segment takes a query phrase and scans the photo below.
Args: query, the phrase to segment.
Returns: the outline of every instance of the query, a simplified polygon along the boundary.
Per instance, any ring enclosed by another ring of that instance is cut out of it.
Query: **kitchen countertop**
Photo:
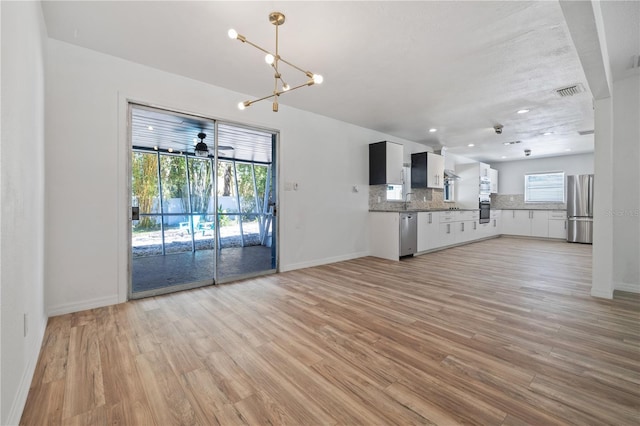
[[[383,209],[369,210],[369,212],[397,213],[404,213],[427,212],[444,212],[467,211],[479,211],[479,209],[466,209],[462,208],[458,209],[441,208],[427,209],[412,209],[410,208],[406,210],[396,209]],[[533,207],[529,208],[492,208],[491,210],[541,210],[547,211],[551,210],[556,211],[566,211],[566,208],[540,208]]]
[[[521,208],[504,207],[506,208],[494,209],[497,210],[543,210],[550,211],[548,210],[559,211],[566,211],[566,208],[542,208],[538,207],[524,208],[519,207]]]
[[[374,212],[395,213],[404,213],[427,212],[445,212],[468,211],[479,211],[479,209],[467,209],[459,208],[461,209],[438,208],[433,209],[418,209],[396,210],[389,210],[391,209],[383,210],[369,210],[369,212]]]

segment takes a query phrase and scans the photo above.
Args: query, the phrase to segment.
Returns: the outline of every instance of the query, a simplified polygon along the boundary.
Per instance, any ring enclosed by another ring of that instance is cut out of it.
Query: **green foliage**
[[[178,198],[182,200],[182,211],[187,212],[188,196],[186,169],[186,158],[183,156],[166,155],[160,154],[161,174],[161,179],[163,196],[163,200]]]
[[[206,215],[209,204],[212,194],[213,187],[211,162],[207,159],[189,158],[189,176],[191,187],[192,212],[200,212]]]
[[[155,154],[147,153],[133,152],[132,157],[132,193],[134,205],[136,205],[136,200],[141,213],[152,213],[154,202],[158,196],[158,185],[157,158]],[[156,225],[155,220],[147,216],[142,216],[137,225],[136,229],[153,229]]]

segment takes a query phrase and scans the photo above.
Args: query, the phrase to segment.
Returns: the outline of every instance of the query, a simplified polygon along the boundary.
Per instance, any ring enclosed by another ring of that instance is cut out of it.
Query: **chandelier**
[[[228,36],[232,39],[236,39],[242,42],[250,45],[265,53],[265,62],[274,69],[274,77],[275,81],[273,93],[255,100],[240,102],[237,107],[242,110],[257,102],[268,99],[273,98],[273,111],[278,112],[278,100],[279,96],[286,92],[295,90],[305,86],[310,86],[314,84],[321,84],[323,80],[322,76],[318,74],[314,74],[299,67],[284,59],[279,55],[278,42],[278,29],[285,21],[285,15],[279,12],[273,12],[269,14],[269,20],[275,27],[275,52],[273,53],[249,41],[243,36],[239,34],[233,29],[228,30]],[[279,69],[280,62],[284,63],[297,70],[303,73],[308,79],[307,81],[291,88],[285,81]]]

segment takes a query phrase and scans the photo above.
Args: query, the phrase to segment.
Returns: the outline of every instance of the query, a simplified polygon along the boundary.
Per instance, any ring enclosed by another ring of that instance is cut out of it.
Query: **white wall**
[[[0,424],[17,424],[22,412],[39,352],[46,323],[44,304],[44,108],[44,42],[46,33],[40,2],[1,2],[1,65],[1,165],[0,170],[1,188],[0,243],[1,338],[0,363],[1,385]],[[28,314],[28,334],[24,336],[23,315]]]
[[[499,171],[499,194],[524,194],[524,175],[530,173],[564,171],[565,175],[590,174],[594,173],[594,157],[592,153],[587,154],[570,155],[555,157],[548,157],[535,159],[529,159],[514,161],[493,163],[491,167]]]
[[[640,292],[640,194],[638,190],[640,179],[640,75],[636,74],[613,83],[613,137],[614,141],[613,158],[613,205],[610,212],[613,220],[613,268],[614,288],[621,290]]]
[[[414,145],[407,141],[310,113],[286,107],[286,95],[282,99],[279,113],[273,113],[268,103],[259,103],[244,111],[236,109],[237,102],[247,96],[51,39],[48,43],[47,71],[46,166],[47,199],[46,244],[47,307],[50,313],[57,314],[125,300],[127,291],[127,215],[128,145],[126,127],[126,99],[193,113],[280,130],[280,268],[286,270],[366,255],[369,249],[368,222],[368,143],[387,140]],[[284,182],[298,182],[299,190],[283,192]],[[299,96],[313,96],[313,91],[322,87],[312,87],[295,94]],[[358,185],[360,192],[353,192],[353,185]]]

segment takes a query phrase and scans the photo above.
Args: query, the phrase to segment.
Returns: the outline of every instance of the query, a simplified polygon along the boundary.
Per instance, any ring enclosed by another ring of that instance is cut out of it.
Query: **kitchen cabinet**
[[[439,212],[418,212],[418,234],[417,251],[421,252],[433,249],[440,246],[439,231]]]
[[[474,162],[472,163],[460,164],[456,165],[455,172],[461,179],[456,182],[456,200],[458,205],[463,208],[471,209],[478,208],[480,192],[480,184],[481,178],[489,178],[489,164]]]
[[[479,163],[479,169],[480,173],[479,176],[482,177],[490,177],[490,167],[488,164],[484,163]]]
[[[415,153],[411,155],[411,188],[444,188],[444,157],[440,155],[429,152],[423,152],[421,153]]]
[[[373,212],[369,214],[370,245],[370,254],[373,256],[391,260],[398,260],[400,256],[400,236],[399,213],[377,212]]]
[[[562,210],[558,210],[549,212],[548,231],[548,238],[566,239],[567,237],[567,216],[566,211]]]
[[[478,221],[469,220],[465,221],[456,222],[457,228],[455,233],[456,235],[456,243],[462,243],[472,241],[480,238],[479,233],[478,225],[479,225]]]
[[[491,194],[497,194],[498,192],[498,171],[490,168],[489,171],[489,177],[491,182],[490,191]]]
[[[456,242],[456,231],[457,229],[455,219],[455,211],[446,211],[440,212],[439,219],[439,243],[440,247],[443,247],[455,244]]]
[[[490,225],[489,236],[499,236],[502,232],[501,222],[502,212],[501,210],[491,210],[490,216],[490,220],[489,225]]]
[[[509,235],[526,236],[541,237],[548,238],[548,212],[545,210],[502,210],[502,233]]]
[[[380,142],[369,144],[369,185],[394,184],[400,185],[403,184],[403,145],[386,141]]]
[[[457,243],[462,243],[472,241],[479,238],[478,226],[479,224],[479,211],[456,211],[457,216],[455,220],[457,221],[456,226],[455,235]]]
[[[452,245],[456,243],[456,222],[441,222],[440,224],[439,237],[440,247],[444,247]]]

